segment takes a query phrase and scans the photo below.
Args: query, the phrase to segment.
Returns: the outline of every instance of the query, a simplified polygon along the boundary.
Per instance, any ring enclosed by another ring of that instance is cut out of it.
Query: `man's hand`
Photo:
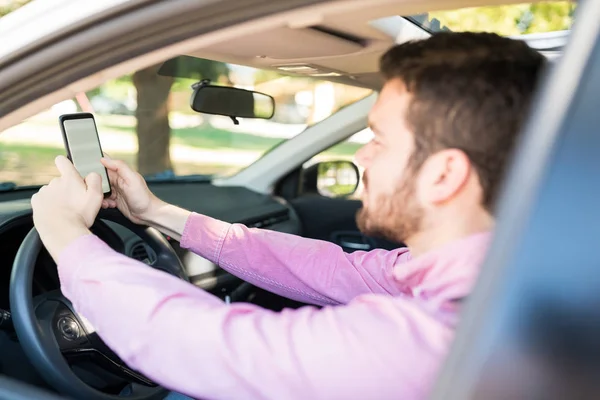
[[[102,201],[102,208],[117,208],[134,223],[151,226],[159,230],[164,234],[180,240],[186,222],[191,212],[166,203],[154,195],[149,189],[143,177],[138,173],[132,170],[125,162],[111,159],[106,157],[102,159],[102,163],[107,169],[111,185],[112,193],[110,197]]]
[[[111,185],[112,193],[110,197],[102,201],[102,208],[117,208],[129,219],[135,223],[149,225],[153,213],[165,204],[150,191],[143,177],[138,173],[132,170],[125,162],[108,158],[102,158],[102,163],[107,169]]]
[[[60,177],[54,179],[47,185],[42,187],[31,199],[34,224],[42,241],[55,260],[62,249],[79,236],[90,233],[88,228],[93,224],[102,203],[103,195],[100,175],[93,173],[83,179],[70,161],[64,155],[56,158],[55,163],[60,173]]]

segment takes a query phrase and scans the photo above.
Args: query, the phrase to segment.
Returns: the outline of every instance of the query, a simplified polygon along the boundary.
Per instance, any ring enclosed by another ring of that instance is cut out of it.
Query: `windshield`
[[[232,175],[251,164],[272,148],[302,132],[308,127],[330,116],[342,108],[370,94],[371,90],[306,77],[286,76],[274,71],[251,68],[191,57],[183,57],[185,68],[169,72],[162,63],[109,81],[92,90],[78,93],[74,98],[62,102],[0,133],[0,181],[13,183],[17,186],[46,184],[55,175],[54,158],[65,151],[57,117],[63,113],[92,112],[95,117],[103,150],[112,157],[123,159],[136,169],[149,180],[169,180],[193,176],[197,178]],[[212,84],[238,87],[268,94],[275,99],[275,114],[270,120],[239,118],[239,125],[234,124],[230,117],[197,113],[190,108],[191,86],[202,79],[210,79]]]

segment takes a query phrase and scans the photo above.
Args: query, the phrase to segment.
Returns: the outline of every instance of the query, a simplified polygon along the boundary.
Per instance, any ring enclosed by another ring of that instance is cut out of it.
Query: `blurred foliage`
[[[333,184],[335,185],[327,186],[326,190],[331,193],[334,197],[346,197],[351,195],[355,193],[356,189],[356,185],[348,184]]]
[[[562,1],[558,2],[545,2],[483,7],[466,8],[457,10],[449,11],[432,12],[428,15],[430,20],[437,19],[442,26],[454,31],[482,31],[493,32],[503,35],[514,35],[547,32],[570,29],[573,22],[573,14],[577,3],[570,1]]]
[[[279,73],[276,71],[264,69],[260,69],[258,70],[257,70],[254,76],[255,82],[255,84],[260,84],[266,82],[272,81],[285,77],[286,75]]]
[[[0,0],[0,17],[4,16],[17,9],[30,2],[32,0]]]

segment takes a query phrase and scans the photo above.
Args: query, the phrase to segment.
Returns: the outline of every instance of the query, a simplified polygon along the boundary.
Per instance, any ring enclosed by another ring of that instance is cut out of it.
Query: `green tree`
[[[4,16],[30,2],[32,0],[0,0],[0,17]]]
[[[430,20],[437,19],[441,25],[453,31],[486,31],[493,32],[503,35],[516,35],[530,33],[546,32],[570,29],[573,19],[573,14],[576,3],[568,1],[561,2],[546,2],[484,7],[466,8],[457,10],[433,12],[427,14]]]
[[[254,76],[255,82],[255,84],[258,84],[266,82],[271,81],[285,77],[288,75],[282,74],[272,70],[268,70],[264,69],[265,70],[257,70]]]

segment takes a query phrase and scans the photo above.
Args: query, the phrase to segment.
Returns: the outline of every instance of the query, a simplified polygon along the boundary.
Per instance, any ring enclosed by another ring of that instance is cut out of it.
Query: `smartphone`
[[[91,113],[74,113],[59,115],[59,122],[63,137],[64,142],[68,157],[82,177],[86,177],[89,173],[94,172],[98,173],[102,179],[102,189],[105,197],[111,196],[111,187],[106,168],[102,165],[101,160],[103,154],[94,117]]]

